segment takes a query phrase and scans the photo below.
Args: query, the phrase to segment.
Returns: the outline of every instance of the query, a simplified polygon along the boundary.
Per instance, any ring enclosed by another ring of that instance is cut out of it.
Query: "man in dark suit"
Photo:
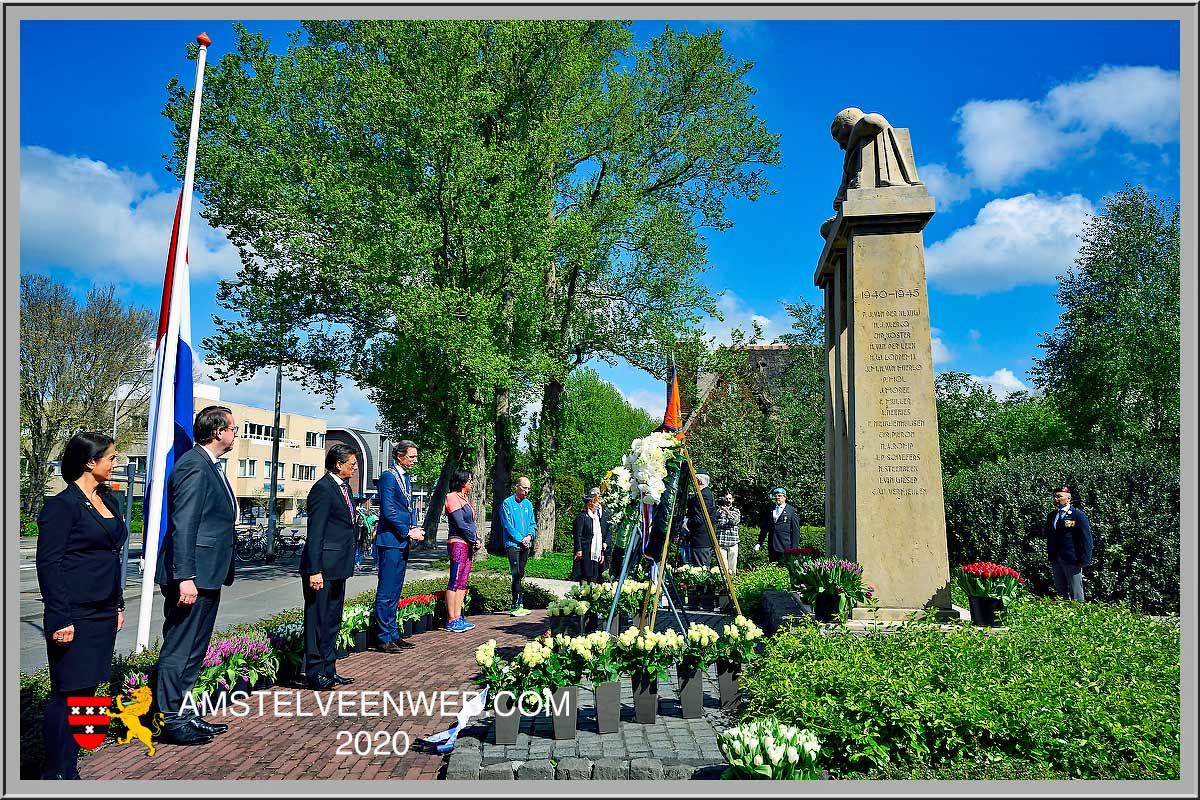
[[[770,562],[779,562],[786,550],[798,548],[800,541],[800,525],[798,511],[788,503],[786,489],[777,488],[772,491],[774,506],[765,512],[760,523],[760,536],[755,548],[756,551],[760,550],[764,541],[768,541],[768,553]]]
[[[710,477],[706,474],[697,474],[696,479],[701,488],[700,496],[692,495],[689,500],[687,512],[687,525],[690,542],[690,565],[708,568],[711,564],[713,541],[705,515],[707,509],[708,521],[714,521],[716,513],[715,501],[710,486]]]
[[[299,564],[304,596],[305,673],[309,688],[324,690],[352,683],[354,679],[336,673],[336,639],[341,625],[346,581],[354,572],[357,513],[352,503],[348,481],[357,469],[357,456],[348,445],[337,443],[330,448],[325,459],[327,474],[313,485],[307,498],[308,533]]]
[[[1054,489],[1053,496],[1057,508],[1048,515],[1044,526],[1048,544],[1048,556],[1051,563],[1056,593],[1063,598],[1081,602],[1085,601],[1082,580],[1082,567],[1091,563],[1093,539],[1089,520],[1085,513],[1073,505],[1073,491],[1069,486],[1059,485]]]
[[[156,697],[159,710],[164,714],[163,742],[181,744],[204,744],[227,729],[227,725],[210,723],[194,713],[194,705],[183,701],[190,694],[210,642],[218,608],[222,585],[231,585],[234,579],[233,550],[236,501],[231,487],[217,460],[232,448],[238,431],[231,409],[213,405],[200,410],[194,422],[195,447],[178,459],[170,474],[167,489],[167,527],[158,555],[156,577],[165,598],[163,641],[159,656]]]
[[[402,592],[411,542],[424,540],[424,531],[414,525],[415,519],[411,476],[407,473],[417,461],[417,445],[410,440],[402,440],[392,447],[393,465],[379,477],[377,486],[380,506],[380,516],[377,526],[374,547],[378,576],[375,612],[379,633],[379,651],[396,654],[415,645],[400,638],[396,617],[397,606]]]

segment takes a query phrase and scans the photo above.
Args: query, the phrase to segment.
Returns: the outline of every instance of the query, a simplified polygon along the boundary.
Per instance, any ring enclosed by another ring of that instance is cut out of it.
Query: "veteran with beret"
[[[799,514],[796,508],[787,503],[787,491],[783,488],[776,488],[771,492],[774,505],[763,513],[760,524],[760,535],[755,550],[760,550],[763,542],[767,541],[769,561],[780,562],[786,550],[798,548],[800,541],[800,525]]]
[[[1084,512],[1074,506],[1075,492],[1069,485],[1059,484],[1053,490],[1053,497],[1057,508],[1049,513],[1044,526],[1048,544],[1048,556],[1051,563],[1056,594],[1066,599],[1083,602],[1082,567],[1091,563],[1093,540],[1089,519]]]

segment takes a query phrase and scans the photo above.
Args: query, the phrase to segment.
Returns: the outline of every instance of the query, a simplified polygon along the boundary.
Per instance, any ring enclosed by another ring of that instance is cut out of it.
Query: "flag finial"
[[[207,47],[211,45],[212,41],[204,31],[196,37],[198,44],[204,47]]]

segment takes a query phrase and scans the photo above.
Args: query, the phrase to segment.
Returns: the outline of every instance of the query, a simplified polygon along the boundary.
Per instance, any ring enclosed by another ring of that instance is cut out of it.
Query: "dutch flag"
[[[192,376],[193,352],[191,345],[190,309],[190,284],[187,247],[204,68],[209,37],[202,33],[197,38],[199,45],[197,76],[184,180],[172,228],[156,344],[147,441],[148,447],[146,488],[143,507],[144,519],[143,550],[144,568],[137,636],[137,650],[147,647],[159,548],[167,528],[167,484],[175,462],[193,446],[193,424],[194,402]]]

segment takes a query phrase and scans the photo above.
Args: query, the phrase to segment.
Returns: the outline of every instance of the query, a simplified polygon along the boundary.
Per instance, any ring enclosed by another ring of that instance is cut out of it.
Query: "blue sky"
[[[708,329],[719,341],[756,318],[764,324],[767,342],[787,329],[782,302],[821,301],[811,279],[823,243],[818,233],[840,180],[841,154],[828,132],[833,115],[847,105],[882,114],[895,126],[910,128],[919,173],[937,199],[938,211],[925,231],[936,370],[965,371],[1003,392],[1028,386],[1040,334],[1057,323],[1056,278],[1072,264],[1087,215],[1101,208],[1104,198],[1131,182],[1172,200],[1179,197],[1179,25],[1173,21],[758,21],[669,22],[693,31],[721,26],[729,53],[755,63],[747,78],[756,89],[757,114],[781,137],[782,166],[767,172],[776,194],[729,207],[734,229],[709,236],[708,286],[722,294],[725,322],[712,321]],[[126,298],[157,310],[177,184],[161,158],[171,145],[169,124],[161,114],[172,75],[193,86],[195,68],[183,49],[202,29],[211,36],[210,64],[230,50],[235,39],[230,21],[20,22],[21,271],[50,274],[83,294],[92,283],[116,282]],[[211,333],[216,280],[237,272],[237,253],[223,237],[196,217],[191,234],[193,342]],[[320,401],[287,384],[284,410],[322,415],[332,423],[373,427],[378,416],[363,393],[350,385],[339,395],[334,410],[318,411]],[[661,414],[664,392],[659,384],[631,367],[597,367],[634,402]],[[264,373],[246,384],[223,386],[224,398],[265,407],[274,377]],[[298,22],[246,22],[282,51]],[[643,42],[669,23],[639,20],[633,32]]]

